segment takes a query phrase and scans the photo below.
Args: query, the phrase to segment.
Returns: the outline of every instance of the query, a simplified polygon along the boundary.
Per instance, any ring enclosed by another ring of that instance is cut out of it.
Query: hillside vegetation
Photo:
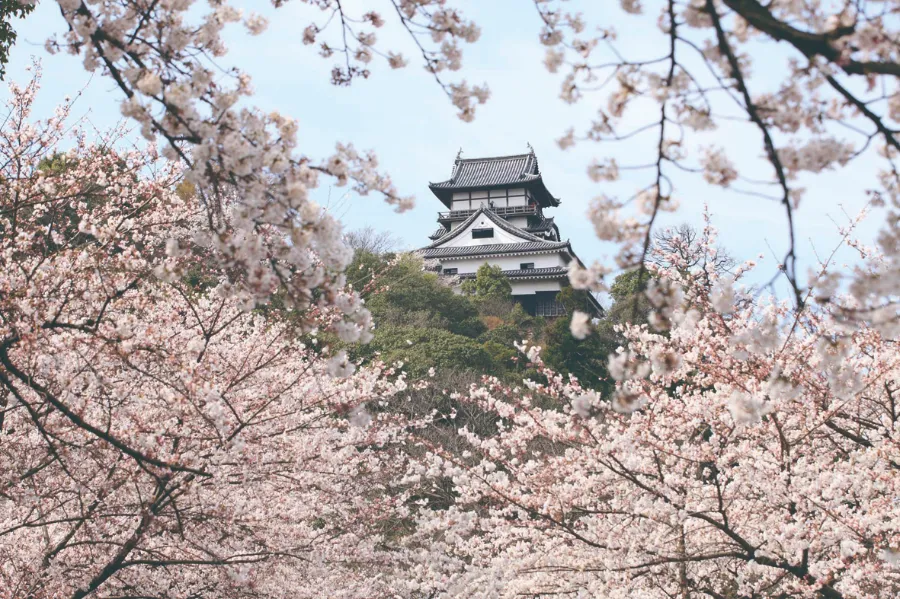
[[[544,361],[557,372],[577,378],[582,386],[600,391],[612,388],[606,365],[608,355],[622,342],[614,326],[633,316],[630,307],[639,290],[635,273],[625,273],[616,280],[611,292],[612,306],[597,324],[597,333],[580,340],[573,337],[569,329],[569,317],[549,318],[531,316],[513,299],[508,282],[498,268],[485,264],[479,269],[476,278],[462,283],[462,295],[453,291],[450,282],[425,269],[422,260],[412,254],[387,252],[358,247],[354,260],[348,269],[348,280],[363,296],[376,324],[374,338],[369,344],[352,346],[350,353],[354,359],[379,357],[387,363],[403,362],[403,368],[413,376],[423,376],[433,369],[444,374],[470,372],[495,376],[513,383],[536,373],[513,345],[524,341],[544,347]],[[586,292],[566,287],[558,296],[569,314],[578,309],[588,312]]]

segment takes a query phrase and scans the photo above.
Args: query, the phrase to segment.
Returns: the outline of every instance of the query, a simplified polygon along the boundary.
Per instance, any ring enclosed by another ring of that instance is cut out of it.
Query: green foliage
[[[348,283],[365,297],[369,295],[365,290],[366,286],[371,283],[384,271],[388,269],[388,262],[383,256],[364,250],[355,250],[353,259],[345,272]]]
[[[463,295],[468,296],[476,296],[476,287],[474,279],[467,279],[460,284],[460,288]]]
[[[365,349],[369,352],[381,352],[381,358],[388,364],[403,360],[405,369],[411,376],[425,376],[431,367],[440,370],[471,371],[477,373],[489,373],[496,367],[491,356],[477,340],[440,329],[405,326],[377,327],[374,339]]]
[[[75,202],[84,201],[90,209],[100,205],[102,198],[96,197],[89,185],[83,187],[70,190],[72,200],[65,202],[54,202],[45,207],[46,212],[36,220],[48,228],[60,233],[66,245],[79,246],[88,242],[92,239],[89,235],[79,232],[79,224],[80,220]],[[67,171],[76,165],[66,160],[66,154],[58,152],[39,161],[38,168],[46,177],[51,178],[64,175]],[[51,237],[47,242],[49,249],[53,248],[58,249],[55,241]],[[29,213],[31,209],[25,208]]]
[[[479,341],[486,343],[490,342],[512,347],[514,343],[520,342],[525,335],[523,330],[513,322],[503,322],[492,329],[487,331],[479,336]]]
[[[645,291],[650,277],[649,273],[646,270],[634,269],[625,272],[617,276],[610,289],[610,294],[615,303],[619,303],[627,300],[636,294]]]
[[[596,322],[593,331],[583,340],[576,339],[571,335],[569,318],[560,318],[548,326],[544,338],[544,359],[550,367],[560,372],[575,375],[584,386],[598,390],[606,395],[615,387],[607,371],[608,357],[624,340],[615,330],[615,325],[627,322],[646,323],[650,308],[645,293],[650,274],[636,269],[620,274],[611,285],[610,293],[613,303],[604,316]],[[575,309],[590,313],[591,307],[587,292],[566,288],[560,292],[558,299],[570,314]]]
[[[546,364],[558,372],[577,377],[582,386],[600,391],[604,395],[610,393],[614,387],[607,370],[608,356],[620,343],[611,327],[601,321],[600,326],[583,340],[573,337],[570,330],[570,320],[567,316],[557,319],[547,326],[543,341],[543,357]]]
[[[54,251],[63,246],[75,247],[96,241],[90,234],[80,231],[79,204],[92,211],[112,202],[121,210],[131,209],[136,218],[141,213],[140,203],[133,205],[124,204],[104,186],[93,180],[79,181],[76,186],[68,188],[66,197],[59,201],[49,202],[40,205],[42,213],[36,220],[58,235],[48,236],[46,242],[48,250]],[[37,169],[49,183],[66,177],[68,172],[78,167],[78,162],[64,153],[58,152],[38,161]],[[108,168],[107,173],[120,176],[125,163],[109,150],[98,150],[97,160],[101,166],[109,164],[105,159],[112,158],[117,164]],[[24,218],[31,217],[35,206],[26,206],[20,214]],[[0,234],[6,233],[0,228]],[[137,182],[137,174],[133,178]]]
[[[35,9],[34,5],[21,4],[18,0],[0,0],[0,80],[3,80],[5,76],[5,69],[9,57],[9,53],[17,38],[17,33],[13,28],[11,22],[13,18],[23,18],[29,14]]]
[[[452,323],[448,328],[454,332],[461,335],[473,338],[478,337],[487,330],[487,326],[477,315],[456,323]]]
[[[583,386],[595,389],[604,394],[612,392],[614,385],[607,372],[608,357],[624,340],[614,327],[625,322],[646,323],[650,308],[645,292],[650,276],[648,272],[636,269],[620,274],[614,281],[609,292],[613,302],[603,318],[597,321],[593,331],[583,340],[578,340],[571,335],[569,318],[560,318],[547,327],[544,337],[544,360],[550,367],[562,373],[575,375]],[[570,314],[575,309],[590,313],[590,301],[585,292],[567,288],[560,292],[558,298]]]
[[[183,181],[176,186],[175,191],[179,198],[185,201],[193,199],[197,192],[196,187],[194,184],[188,181]]]
[[[367,296],[367,306],[380,325],[402,326],[408,323],[409,317],[413,315],[417,324],[448,329],[455,334],[477,336],[483,330],[473,322],[479,316],[476,307],[469,301],[442,283],[436,274],[423,271],[421,261],[411,256],[405,256],[391,262],[369,253],[364,253],[352,262],[347,273],[372,272],[371,277],[377,277],[378,292]]]
[[[521,308],[520,304],[513,300],[511,296],[504,297],[492,296],[485,297],[469,296],[477,307],[480,316],[485,317],[495,317],[504,320],[518,320],[518,318],[511,314],[514,310],[519,309],[524,318],[529,317]]]
[[[198,260],[193,266],[189,267],[183,276],[182,281],[190,291],[201,294],[206,293],[215,286],[219,284],[220,280],[213,269],[208,265]],[[284,309],[283,302],[280,297],[277,296],[272,298],[265,312]]]
[[[70,166],[67,160],[66,154],[61,152],[57,152],[50,156],[42,159],[38,163],[38,170],[46,173],[59,174],[63,174]]]
[[[511,285],[508,279],[503,275],[501,266],[492,266],[485,262],[477,271],[474,281],[465,281],[462,286],[463,293],[467,295],[472,295],[481,299],[493,298],[506,299],[511,299]]]
[[[610,295],[614,301],[608,313],[608,318],[617,323],[631,322],[636,323],[646,323],[650,310],[650,306],[645,294],[650,275],[646,270],[635,269],[625,272],[616,277],[610,289]]]
[[[571,314],[576,310],[590,314],[594,312],[594,305],[589,295],[589,291],[575,289],[571,287],[566,287],[561,290],[557,296],[557,301],[563,305],[566,309],[567,313]]]
[[[519,353],[512,344],[501,343],[488,340],[482,346],[484,350],[490,357],[493,364],[497,367],[498,371],[507,372],[516,369],[517,365],[516,361],[519,357]],[[501,374],[499,372],[494,374]]]
[[[367,345],[348,348],[353,357],[372,358],[378,351],[387,362],[404,361],[406,371],[420,376],[433,366],[438,372],[453,371],[501,376],[521,369],[513,359],[518,355],[512,343],[531,336],[544,322],[528,315],[521,306],[512,300],[509,283],[498,269],[481,267],[481,295],[466,296],[456,293],[434,274],[423,270],[422,261],[412,256],[379,255],[365,250],[357,250],[353,261],[347,270],[348,282],[361,291],[376,323],[373,341]]]

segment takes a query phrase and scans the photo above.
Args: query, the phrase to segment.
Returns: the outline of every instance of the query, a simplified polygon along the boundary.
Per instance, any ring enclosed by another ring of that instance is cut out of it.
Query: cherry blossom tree
[[[308,325],[343,327],[336,306],[323,302],[300,319],[254,309],[228,291],[233,282],[194,238],[204,231],[205,214],[184,186],[183,168],[158,158],[152,147],[122,151],[114,136],[94,142],[66,123],[67,105],[48,121],[32,122],[28,116],[39,78],[27,87],[12,86],[7,117],[0,138],[0,420],[0,597],[273,597],[318,595],[324,587],[348,597],[386,595],[389,585],[372,574],[386,569],[383,547],[397,521],[382,519],[404,495],[386,492],[385,464],[403,463],[392,448],[400,434],[387,414],[373,416],[370,408],[407,388],[403,375],[378,363],[356,370],[344,355],[313,347]],[[61,141],[72,132],[75,145],[61,153]],[[336,304],[353,301],[346,293],[335,298]]]
[[[297,121],[274,112],[267,114],[237,104],[252,91],[249,75],[232,68],[224,79],[217,76],[213,60],[227,51],[220,35],[227,24],[242,22],[251,36],[265,31],[267,20],[256,14],[245,15],[226,2],[212,2],[204,11],[192,0],[89,2],[66,0],[58,3],[63,34],[49,36],[46,47],[51,53],[61,51],[83,56],[85,69],[109,75],[123,95],[122,114],[138,123],[144,138],[165,143],[162,155],[183,165],[186,180],[196,187],[198,203],[204,207],[210,255],[233,273],[229,292],[247,302],[264,302],[276,292],[298,307],[306,307],[315,293],[336,294],[343,288],[342,272],[353,255],[341,238],[339,223],[310,200],[307,193],[325,176],[339,186],[350,184],[359,194],[377,193],[401,212],[412,205],[411,198],[401,196],[387,176],[378,172],[375,154],[357,151],[351,143],[337,143],[334,155],[321,159],[310,158],[297,147]],[[475,104],[487,101],[487,88],[445,81],[444,73],[460,68],[459,41],[476,41],[479,29],[442,1],[396,1],[388,6],[415,41],[429,70],[459,109],[461,118],[472,119]],[[369,75],[368,63],[379,57],[396,69],[407,63],[400,54],[378,49],[375,32],[385,21],[377,12],[350,13],[339,1],[300,0],[322,10],[322,23],[310,22],[303,30],[303,42],[314,45],[329,27],[338,27],[342,46],[334,47],[323,40],[318,47],[321,55],[340,59],[331,76],[338,86]],[[358,326],[364,313],[355,309],[345,317]],[[226,212],[221,203],[226,194],[234,203]],[[285,0],[273,0],[275,8],[285,5]],[[318,258],[310,262],[310,249]]]
[[[859,273],[858,296],[865,304],[859,308],[866,318],[896,322],[894,303],[870,296],[867,287],[882,291],[886,282],[896,280],[897,172],[896,167],[898,112],[898,53],[895,6],[889,2],[809,2],[741,0],[620,0],[621,12],[606,11],[601,22],[591,22],[584,15],[567,11],[563,0],[533,0],[544,25],[540,40],[547,46],[545,65],[550,71],[564,73],[560,98],[571,103],[598,100],[597,115],[588,126],[570,129],[558,142],[563,149],[581,141],[600,143],[608,155],[589,166],[588,175],[596,181],[616,180],[624,170],[648,173],[646,185],[629,197],[598,196],[589,210],[600,238],[622,243],[618,266],[642,268],[653,241],[653,227],[660,211],[678,210],[677,174],[695,173],[712,185],[748,195],[752,201],[781,207],[789,233],[779,267],[794,294],[795,307],[802,307],[805,285],[797,264],[796,213],[804,194],[801,178],[867,160],[881,161],[878,179],[862,181],[857,192],[862,200],[868,194],[874,207],[890,205],[880,245],[884,258],[877,275]],[[646,55],[628,57],[616,35],[627,23],[643,19],[647,38],[641,46]],[[626,140],[641,144],[654,158],[643,164],[618,164],[614,147]],[[737,163],[729,155],[754,137],[766,164]],[[609,265],[596,265],[587,280],[599,289]],[[726,127],[740,135],[709,135]],[[754,63],[754,56],[765,51],[766,63]],[[754,75],[764,71],[764,82]]]
[[[567,102],[599,100],[593,122],[564,133],[559,145],[599,141],[608,155],[621,140],[646,140],[647,164],[620,164],[615,155],[598,156],[586,174],[597,182],[617,179],[627,169],[650,174],[631,197],[599,196],[588,211],[600,238],[622,244],[617,266],[652,270],[650,324],[623,326],[626,343],[609,361],[618,385],[613,397],[601,398],[543,368],[544,381],[510,389],[493,380],[452,398],[491,418],[493,433],[460,429],[468,449],[449,449],[421,434],[416,445],[401,439],[424,424],[362,407],[398,393],[405,381],[379,365],[356,371],[344,354],[319,353],[299,343],[319,327],[331,327],[345,343],[367,339],[372,322],[358,297],[346,291],[343,270],[351,258],[336,221],[308,199],[321,178],[380,196],[401,211],[411,204],[377,168],[377,158],[344,141],[329,158],[304,154],[292,119],[245,106],[251,79],[239,70],[217,78],[211,60],[225,54],[221,31],[241,20],[251,35],[262,34],[266,22],[218,0],[204,8],[191,0],[57,0],[62,20],[47,49],[74,53],[117,84],[124,113],[150,142],[162,142],[161,155],[80,141],[72,152],[56,156],[66,111],[39,128],[27,122],[33,86],[17,90],[3,131],[0,373],[3,444],[0,577],[10,596],[361,595],[685,597],[736,598],[889,598],[900,593],[898,569],[897,295],[900,212],[897,6],[889,1],[622,0],[591,22],[559,0],[534,0],[548,70],[563,73],[561,96]],[[386,0],[387,13],[351,10],[338,0],[296,0],[321,9],[322,20],[304,24],[304,41],[336,64],[331,79],[340,86],[369,75],[372,60],[400,68],[410,60],[378,43],[375,32],[391,17],[410,35],[422,61],[466,121],[489,96],[488,88],[445,78],[461,67],[460,42],[476,42],[480,30],[447,0]],[[750,262],[724,273],[697,264],[715,265],[715,232],[707,225],[699,247],[711,260],[654,254],[653,231],[660,211],[677,209],[676,173],[694,173],[710,184],[772,201],[788,223],[781,270],[793,294],[787,303],[751,295],[739,286]],[[864,260],[852,273],[824,258],[806,277],[799,270],[795,227],[803,177],[873,159],[881,164],[877,180],[860,182],[859,193],[887,215],[876,249],[844,236]],[[728,136],[702,137],[725,123],[744,127],[757,139],[765,167],[737,162]],[[656,28],[655,55],[628,57],[615,37],[630,18]],[[571,271],[572,286],[602,291],[609,264]],[[292,321],[252,309],[272,299],[300,316]],[[785,64],[753,62],[762,46],[776,49]],[[752,68],[769,70],[776,85],[757,90]],[[571,332],[590,335],[591,322],[576,314]],[[539,366],[538,348],[521,348]]]
[[[878,180],[860,186],[860,194],[871,193],[876,203],[891,202],[883,241],[886,271],[895,272],[897,181],[895,165],[898,95],[895,79],[898,71],[894,5],[888,2],[722,0],[620,0],[618,8],[587,15],[567,9],[568,0],[531,0],[542,28],[539,41],[547,47],[546,68],[564,74],[560,97],[570,103],[601,95],[596,118],[579,135],[574,127],[558,141],[563,148],[585,139],[612,147],[616,141],[641,137],[655,159],[639,165],[619,165],[614,155],[598,159],[587,171],[597,181],[616,179],[624,169],[649,170],[647,185],[628,198],[601,196],[592,203],[591,214],[601,238],[623,243],[618,265],[643,267],[658,212],[678,208],[673,171],[698,172],[707,182],[765,198],[780,206],[789,226],[781,267],[799,305],[803,297],[803,275],[798,271],[794,213],[803,196],[799,176],[844,166],[878,146],[884,163]],[[182,162],[205,207],[213,254],[234,272],[234,291],[246,301],[263,301],[278,289],[300,305],[308,303],[313,288],[332,293],[341,287],[340,272],[349,259],[332,219],[322,217],[307,196],[322,176],[353,185],[360,193],[378,193],[400,210],[411,205],[377,169],[376,157],[339,142],[333,156],[320,160],[305,156],[297,145],[295,122],[286,117],[238,107],[238,101],[252,93],[248,75],[230,70],[232,84],[214,76],[210,60],[226,52],[220,33],[228,23],[243,22],[250,35],[262,35],[267,22],[257,14],[244,15],[224,1],[200,10],[194,1],[115,0],[100,2],[58,0],[64,33],[49,36],[47,49],[82,55],[86,69],[106,73],[123,93],[122,113],[136,120],[146,138],[166,141],[165,156]],[[390,18],[410,35],[424,65],[467,121],[489,94],[487,87],[447,81],[446,74],[462,67],[460,42],[476,42],[480,31],[450,0],[384,0],[384,12],[356,10],[337,0],[297,0],[320,10],[322,17],[304,25],[303,41],[335,64],[331,79],[339,86],[370,75],[371,61],[381,60],[397,69],[410,61],[377,41],[376,31]],[[729,149],[712,144],[700,135],[724,122],[742,124],[756,137],[769,168],[757,176],[729,158]],[[657,56],[630,57],[620,50],[616,31],[641,18],[658,32],[640,48],[659,48]],[[775,43],[785,66],[764,65],[777,85],[758,92],[751,72],[755,50]],[[231,222],[225,223],[219,200],[225,187],[235,190],[237,209]],[[861,306],[867,317],[892,320],[883,300]],[[629,130],[635,113],[655,117]],[[322,261],[312,266],[305,249],[315,249]],[[598,279],[609,267],[597,264],[591,278]],[[246,241],[259,233],[266,240],[259,245]],[[882,284],[865,275],[862,286]],[[287,0],[273,0],[276,9]]]
[[[511,388],[491,379],[454,399],[493,416],[497,425],[491,433],[459,427],[462,448],[453,453],[422,438],[426,454],[411,465],[407,479],[428,486],[452,479],[451,507],[421,505],[415,543],[433,547],[414,574],[430,581],[432,591],[443,596],[496,597],[647,597],[888,599],[900,593],[900,488],[900,413],[897,408],[900,358],[895,343],[870,326],[846,329],[833,302],[797,313],[790,302],[756,301],[739,283],[754,264],[738,264],[731,273],[718,272],[713,261],[691,269],[698,261],[677,248],[656,259],[669,267],[649,266],[654,276],[650,290],[655,325],[624,325],[627,344],[610,358],[610,371],[618,383],[611,402],[543,368],[538,347],[521,347],[547,382],[526,382],[525,388]],[[714,255],[715,231],[705,228],[699,254]]]

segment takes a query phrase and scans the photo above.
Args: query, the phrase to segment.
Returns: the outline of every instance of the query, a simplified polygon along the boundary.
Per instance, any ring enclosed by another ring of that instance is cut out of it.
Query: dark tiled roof
[[[517,253],[532,253],[567,249],[571,254],[571,248],[568,242],[534,241],[530,242],[503,244],[491,244],[454,247],[423,248],[417,252],[425,259],[502,254]]]
[[[531,233],[542,232],[551,230],[554,226],[554,220],[551,216],[550,218],[544,218],[538,223],[534,225],[526,227],[525,230]]]
[[[533,181],[540,177],[537,161],[533,153],[498,157],[466,159],[458,158],[455,163],[450,180],[431,184],[432,188],[463,189],[504,185]]]
[[[502,271],[503,275],[509,278],[538,278],[567,276],[568,270],[564,267],[556,266],[551,267],[528,269],[522,269],[506,270]],[[466,273],[458,275],[461,279],[475,278],[476,273]]]
[[[455,238],[459,235],[480,215],[485,215],[490,221],[503,230],[511,234],[530,241],[543,241],[542,239],[523,230],[514,226],[504,219],[498,216],[488,208],[481,207],[447,235],[443,235],[425,249],[429,249],[445,243]]]
[[[436,231],[429,236],[430,239],[435,240],[439,239],[447,233],[448,233],[448,230],[443,227],[439,227]]]
[[[559,206],[559,200],[550,194],[543,182],[537,159],[533,151],[526,154],[466,159],[457,157],[451,174],[451,178],[445,181],[430,183],[429,188],[449,208],[453,191],[518,186],[530,188],[539,204],[545,206]]]

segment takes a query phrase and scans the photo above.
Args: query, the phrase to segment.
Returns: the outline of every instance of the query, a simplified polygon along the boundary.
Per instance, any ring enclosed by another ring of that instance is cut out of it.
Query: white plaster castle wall
[[[528,221],[527,216],[516,216],[505,219],[505,220],[514,226],[519,228],[523,228],[527,227]],[[450,223],[450,231],[454,230],[460,226],[464,221],[455,221]]]
[[[556,280],[535,280],[531,281],[511,281],[512,295],[530,295],[537,292],[548,291],[558,291],[562,289],[561,281]]]
[[[441,259],[442,268],[457,268],[459,274],[473,273],[486,262],[492,265],[498,265],[504,270],[512,270],[519,269],[521,264],[533,262],[536,268],[546,268],[558,266],[566,267],[567,263],[561,254],[540,254],[536,255],[508,256],[485,258],[477,258],[457,259],[451,258]]]
[[[487,258],[447,258],[439,260],[444,269],[457,269],[458,274],[474,273],[486,262],[505,270],[518,270],[523,263],[533,263],[535,268],[567,267],[567,258],[561,253],[511,256],[502,256]],[[527,240],[503,230],[485,216],[481,216],[455,238],[439,245],[439,247],[467,247],[484,245],[520,243]],[[526,206],[532,199],[530,193],[523,188],[510,189],[508,195],[505,189],[476,192],[453,193],[450,210],[474,210],[490,201],[497,207]],[[563,280],[550,280],[511,281],[513,295],[529,295],[545,291],[559,291],[562,287]],[[495,236],[488,238],[472,239],[471,229],[493,228]],[[513,216],[508,219],[509,224],[515,227],[524,229],[528,223],[528,216]],[[464,222],[458,221],[450,224],[451,231],[456,231]],[[460,292],[457,286],[454,291]]]
[[[525,194],[513,197],[512,195],[508,198],[507,202],[507,206],[511,207],[516,206],[523,206],[527,205],[528,201],[527,197]]]

